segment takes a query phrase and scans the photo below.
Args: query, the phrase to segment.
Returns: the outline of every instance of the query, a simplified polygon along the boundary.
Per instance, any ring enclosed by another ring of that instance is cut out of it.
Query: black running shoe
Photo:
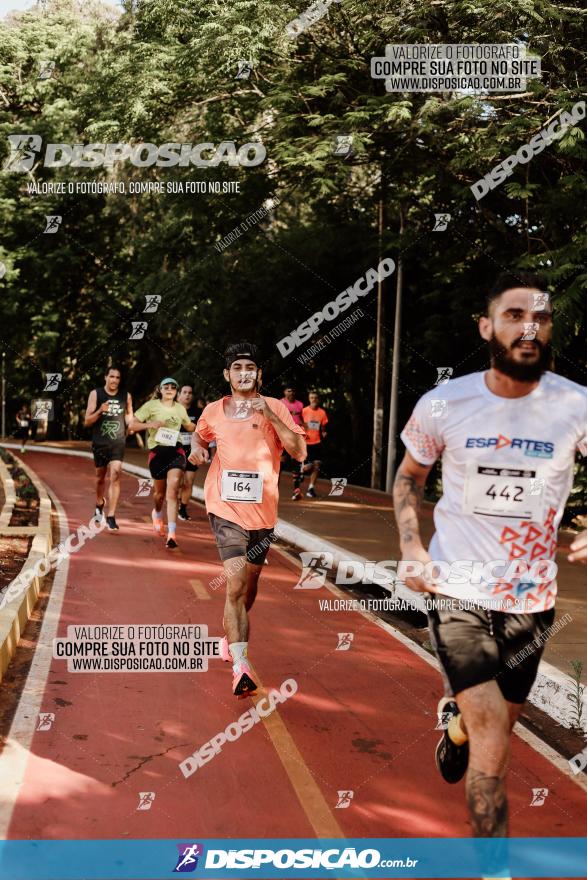
[[[101,505],[96,504],[95,509],[95,516],[98,517],[103,517],[103,513],[106,499],[104,498]]]
[[[187,521],[191,520],[191,516],[189,514],[187,510],[187,506],[185,504],[181,503],[178,510],[178,518],[183,521]]]
[[[310,486],[306,492],[306,497],[312,498],[316,498],[317,494],[314,488]]]
[[[438,703],[438,717],[447,725],[436,748],[435,757],[436,766],[446,783],[454,784],[462,779],[467,769],[469,756],[469,745],[467,741],[461,746],[457,746],[450,738],[448,732],[448,723],[452,717],[460,715],[456,701],[444,698]]]
[[[173,536],[169,535],[168,536],[166,543],[166,548],[169,549],[175,549],[179,546],[178,545]]]
[[[113,531],[119,530],[119,526],[117,524],[114,516],[107,516],[106,519],[107,526],[108,530]]]

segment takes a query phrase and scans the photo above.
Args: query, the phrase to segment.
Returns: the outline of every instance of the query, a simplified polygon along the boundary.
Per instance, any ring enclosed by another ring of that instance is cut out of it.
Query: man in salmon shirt
[[[215,441],[217,450],[205,481],[205,504],[227,580],[227,587],[223,623],[226,635],[221,646],[222,657],[233,664],[233,693],[239,697],[257,690],[247,656],[249,627],[248,614],[256,597],[258,581],[272,539],[277,516],[280,459],[283,448],[300,463],[307,457],[304,428],[296,424],[285,405],[277,399],[259,395],[262,374],[256,347],[246,342],[228,346],[225,355],[224,379],[230,384],[231,394],[207,405],[199,419],[192,440],[191,463],[199,465],[209,462],[208,444]]]
[[[320,471],[320,467],[322,460],[322,440],[326,439],[325,427],[328,423],[328,417],[324,409],[320,407],[320,400],[317,392],[309,392],[309,405],[303,408],[302,415],[307,438],[307,459],[301,467],[301,475],[310,474],[310,482],[305,496],[312,498],[317,498],[314,486]]]

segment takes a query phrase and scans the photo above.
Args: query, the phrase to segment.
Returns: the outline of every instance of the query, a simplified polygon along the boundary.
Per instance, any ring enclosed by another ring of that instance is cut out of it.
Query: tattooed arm
[[[430,557],[423,545],[420,535],[418,516],[424,492],[424,487],[432,466],[421,465],[412,456],[407,451],[396,475],[393,492],[394,510],[399,532],[402,560],[426,563],[430,561]],[[433,592],[432,586],[421,577],[414,576],[405,578],[407,586],[419,592]]]

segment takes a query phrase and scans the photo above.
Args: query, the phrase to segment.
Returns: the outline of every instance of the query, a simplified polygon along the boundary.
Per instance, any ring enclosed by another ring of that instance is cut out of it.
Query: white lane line
[[[52,658],[52,642],[56,635],[61,613],[69,569],[69,559],[67,556],[55,570],[53,584],[43,619],[32,662],[4,748],[0,756],[1,797],[0,802],[0,839],[6,839],[12,815],[24,778],[32,741],[45,692]],[[47,489],[58,513],[60,542],[65,541],[69,532],[66,514],[57,497]]]

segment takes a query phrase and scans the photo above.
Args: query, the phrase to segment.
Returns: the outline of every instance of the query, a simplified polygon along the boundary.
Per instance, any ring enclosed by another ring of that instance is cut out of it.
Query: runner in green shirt
[[[153,529],[157,535],[165,536],[162,511],[164,498],[167,502],[167,535],[166,548],[173,549],[177,547],[176,534],[176,525],[178,505],[178,497],[181,477],[186,467],[186,458],[179,431],[192,433],[195,429],[185,408],[176,401],[179,386],[175,379],[168,377],[161,381],[156,398],[146,402],[134,413],[134,417],[129,427],[135,431],[147,430],[147,445],[149,450],[148,465],[153,481],[154,510],[152,511]]]

